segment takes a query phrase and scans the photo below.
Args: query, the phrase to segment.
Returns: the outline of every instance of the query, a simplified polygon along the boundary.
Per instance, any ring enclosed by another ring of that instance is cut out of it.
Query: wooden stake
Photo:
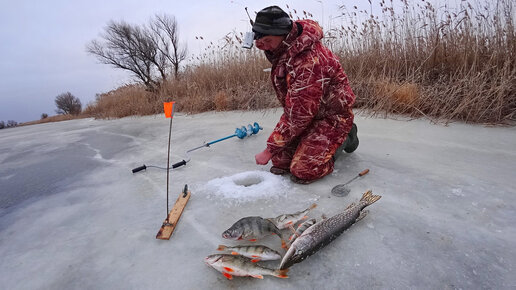
[[[186,190],[186,193],[182,191],[180,195],[177,199],[173,207],[168,214],[168,215],[156,236],[157,239],[169,240],[186,205],[191,195],[189,190]]]

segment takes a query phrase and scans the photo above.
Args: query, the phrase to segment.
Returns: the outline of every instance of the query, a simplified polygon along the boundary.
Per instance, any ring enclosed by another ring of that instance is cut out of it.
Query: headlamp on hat
[[[252,28],[252,32],[247,32],[244,38],[244,42],[242,47],[250,49],[253,45],[253,40],[257,40],[263,37],[270,35],[280,36],[289,34],[292,28],[292,21],[287,13],[283,11],[280,7],[276,6],[270,6],[260,10],[257,14],[254,23],[251,19]]]

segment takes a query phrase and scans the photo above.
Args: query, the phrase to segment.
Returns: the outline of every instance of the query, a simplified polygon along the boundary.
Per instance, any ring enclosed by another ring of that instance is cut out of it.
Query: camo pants
[[[292,174],[301,179],[308,180],[312,180],[321,178],[333,172],[334,164],[333,156],[340,145],[345,141],[353,123],[353,114],[345,119],[337,117],[338,120],[316,120],[307,131],[276,154],[271,159],[273,166],[284,169],[289,169]]]

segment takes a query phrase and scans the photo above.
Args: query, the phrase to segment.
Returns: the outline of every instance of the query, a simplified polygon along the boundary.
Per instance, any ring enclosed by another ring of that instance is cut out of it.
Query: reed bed
[[[371,1],[370,10],[360,10],[356,7],[339,6],[341,15],[326,24],[324,42],[338,55],[357,98],[355,106],[370,115],[385,116],[400,114],[415,118],[425,117],[437,122],[461,121],[471,123],[496,124],[513,124],[516,119],[516,35],[514,23],[515,13],[512,0],[481,1],[462,1],[455,7],[445,5],[436,7],[426,0],[387,1]],[[258,49],[249,51],[240,48],[242,34],[233,32],[227,35],[219,45],[211,44],[203,52],[191,59],[188,66],[183,70],[179,79],[171,79],[164,83],[158,93],[151,94],[138,85],[128,86],[101,95],[85,111],[92,116],[103,118],[160,113],[162,101],[176,100],[180,111],[192,113],[215,110],[256,110],[280,106],[271,87],[269,73],[263,71],[271,66]],[[293,19],[312,18],[310,12],[297,10],[286,6]],[[129,108],[113,104],[123,100]]]
[[[246,51],[222,48],[215,53],[204,57],[198,64],[188,67],[179,80],[175,80],[165,83],[160,93],[161,100],[166,100],[172,98],[178,103],[178,110],[194,113],[215,110],[219,111],[232,110],[257,110],[279,106],[270,83],[270,73],[266,70],[271,66],[258,51]]]

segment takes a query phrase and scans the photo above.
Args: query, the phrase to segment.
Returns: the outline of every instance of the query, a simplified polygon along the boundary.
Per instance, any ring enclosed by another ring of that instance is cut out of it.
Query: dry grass
[[[17,125],[19,126],[23,126],[39,124],[54,122],[57,122],[70,120],[83,118],[87,118],[89,116],[79,115],[73,115],[67,114],[65,115],[60,115],[50,116],[46,118],[38,120],[27,122],[21,123]]]
[[[352,7],[341,7],[341,24],[326,27],[325,43],[338,54],[357,97],[356,107],[365,109],[373,115],[402,114],[417,118],[427,117],[435,121],[446,122],[457,120],[466,122],[500,124],[516,121],[516,39],[513,2],[509,0],[498,0],[494,2],[462,1],[457,9],[446,6],[436,8],[424,0],[404,0],[391,2],[379,2],[373,11],[380,10],[378,16]],[[279,106],[271,86],[269,73],[264,72],[270,65],[260,52],[255,49],[249,51],[240,48],[241,34],[232,33],[227,35],[224,46],[211,45],[184,70],[180,79],[166,82],[157,95],[152,95],[139,86],[125,86],[114,91],[100,95],[95,103],[88,106],[84,113],[99,118],[107,118],[160,113],[163,101],[175,100],[180,111],[192,113],[215,110],[254,110]],[[295,18],[310,18],[311,14],[303,11],[302,17],[297,16],[297,10],[287,11]]]
[[[267,61],[255,53],[250,55],[245,52],[222,51],[220,55],[209,62],[204,62],[188,68],[180,79],[167,82],[163,87],[160,94],[162,100],[173,99],[178,102],[178,110],[194,113],[215,110],[221,111],[228,110],[254,110],[273,107],[279,105],[270,84],[270,74],[262,70],[271,66]]]
[[[453,9],[446,6],[436,8],[426,1],[406,1],[400,1],[402,9],[395,9],[396,3],[381,1],[381,15],[372,15],[367,11],[359,11],[354,7],[350,10],[342,7],[347,24],[330,31],[327,39],[330,46],[335,47],[359,97],[358,106],[372,109],[373,114],[395,112],[417,117],[425,116],[446,122],[457,120],[469,122],[498,124],[516,120],[516,39],[513,2],[509,0],[499,0],[494,2],[462,1],[459,7]],[[408,102],[401,95],[414,95],[415,99]]]
[[[146,91],[144,87],[139,85],[126,85],[112,91],[98,95],[96,99],[95,103],[89,104],[82,113],[82,115],[98,118],[121,118],[126,116],[155,114],[160,110],[161,105],[158,101],[158,97],[150,92]]]

